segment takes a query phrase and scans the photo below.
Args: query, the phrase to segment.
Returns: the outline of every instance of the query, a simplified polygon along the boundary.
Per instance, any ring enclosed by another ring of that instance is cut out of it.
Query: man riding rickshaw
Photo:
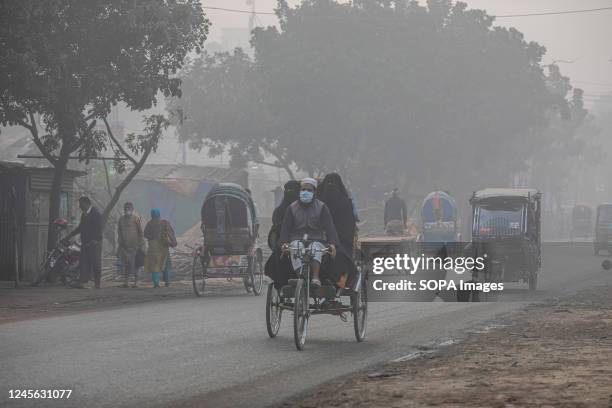
[[[341,217],[334,218],[327,204],[317,198],[317,180],[305,177],[300,183],[298,199],[288,204],[283,201],[279,207],[285,207],[280,230],[278,225],[273,226],[268,241],[274,251],[266,263],[265,272],[274,282],[268,286],[268,297],[266,305],[266,319],[269,336],[275,337],[279,329],[282,310],[292,310],[294,315],[294,334],[296,346],[299,350],[303,349],[305,341],[309,315],[324,313],[338,315],[346,322],[345,313],[350,312],[354,315],[355,334],[358,341],[362,341],[365,335],[365,329],[367,297],[362,276],[356,267],[351,255],[352,238],[338,236],[338,224],[342,225]],[[332,204],[333,209],[341,209],[346,201],[339,199],[343,195],[329,194],[322,188],[321,194],[324,199],[337,198]],[[331,178],[334,187],[327,186],[327,191],[339,191],[336,178]],[[342,296],[350,298],[350,304],[342,303]],[[295,185],[288,183],[286,187],[286,194],[289,186],[293,192]],[[352,204],[348,200],[349,212],[353,215]],[[280,219],[279,215],[275,209],[275,219]],[[354,224],[351,230],[354,235]]]

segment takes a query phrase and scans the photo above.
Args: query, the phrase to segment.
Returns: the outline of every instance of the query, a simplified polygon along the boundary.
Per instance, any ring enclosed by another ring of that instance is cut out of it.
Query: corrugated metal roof
[[[22,159],[16,156],[23,155],[41,156],[41,154],[39,150],[32,140],[28,132],[15,127],[11,128],[1,128],[2,133],[0,137],[0,161],[4,161],[14,163],[20,163],[31,168],[54,168],[46,159]],[[84,163],[80,163],[76,160],[70,160],[68,164],[68,169],[75,171],[85,171]]]

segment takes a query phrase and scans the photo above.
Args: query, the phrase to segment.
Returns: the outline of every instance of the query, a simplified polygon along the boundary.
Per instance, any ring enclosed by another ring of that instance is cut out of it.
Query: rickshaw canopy
[[[202,224],[208,229],[214,229],[224,231],[229,228],[249,228],[250,231],[256,222],[256,215],[253,200],[244,188],[237,184],[233,183],[217,183],[209,192],[205,197],[201,212]]]
[[[447,222],[456,221],[456,206],[454,198],[442,191],[436,191],[427,195],[423,201],[421,211],[422,222]]]

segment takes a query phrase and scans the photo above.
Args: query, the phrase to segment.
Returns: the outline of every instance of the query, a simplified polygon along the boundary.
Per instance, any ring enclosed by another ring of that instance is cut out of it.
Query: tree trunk
[[[57,162],[54,169],[54,173],[50,195],[49,204],[48,223],[49,221],[48,229],[47,250],[50,251],[57,245],[57,234],[55,229],[53,223],[59,216],[60,211],[61,195],[62,186],[68,163],[68,159],[70,152],[66,149],[62,148]]]

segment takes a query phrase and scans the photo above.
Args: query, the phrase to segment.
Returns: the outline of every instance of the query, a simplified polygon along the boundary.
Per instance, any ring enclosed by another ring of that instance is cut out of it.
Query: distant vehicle
[[[590,238],[593,231],[593,211],[591,207],[585,204],[578,204],[574,206],[572,213],[572,227],[570,233],[570,238],[571,242],[574,238]]]
[[[612,203],[607,204],[602,204],[598,206],[596,212],[595,229],[594,250],[594,254],[599,255],[600,250],[605,250],[612,255]]]
[[[207,195],[204,201],[201,212],[202,222],[201,226],[204,238],[203,245],[195,249],[192,270],[192,280],[194,293],[198,296],[203,296],[207,278],[225,278],[229,280],[236,278],[242,279],[247,293],[261,295],[263,288],[263,256],[262,251],[258,244],[255,228],[257,220],[253,200],[244,188],[234,183],[217,183]]]
[[[537,288],[538,273],[541,266],[541,195],[536,189],[515,189],[511,188],[497,189],[489,188],[474,193],[470,201],[472,205],[472,250],[477,252],[477,256],[487,255],[486,267],[484,272],[475,272],[474,280],[481,282],[527,282],[531,291]]]
[[[427,195],[423,201],[421,207],[420,233],[417,240],[421,242],[459,242],[461,238],[458,232],[458,224],[456,204],[454,198],[444,191],[436,191]]]

